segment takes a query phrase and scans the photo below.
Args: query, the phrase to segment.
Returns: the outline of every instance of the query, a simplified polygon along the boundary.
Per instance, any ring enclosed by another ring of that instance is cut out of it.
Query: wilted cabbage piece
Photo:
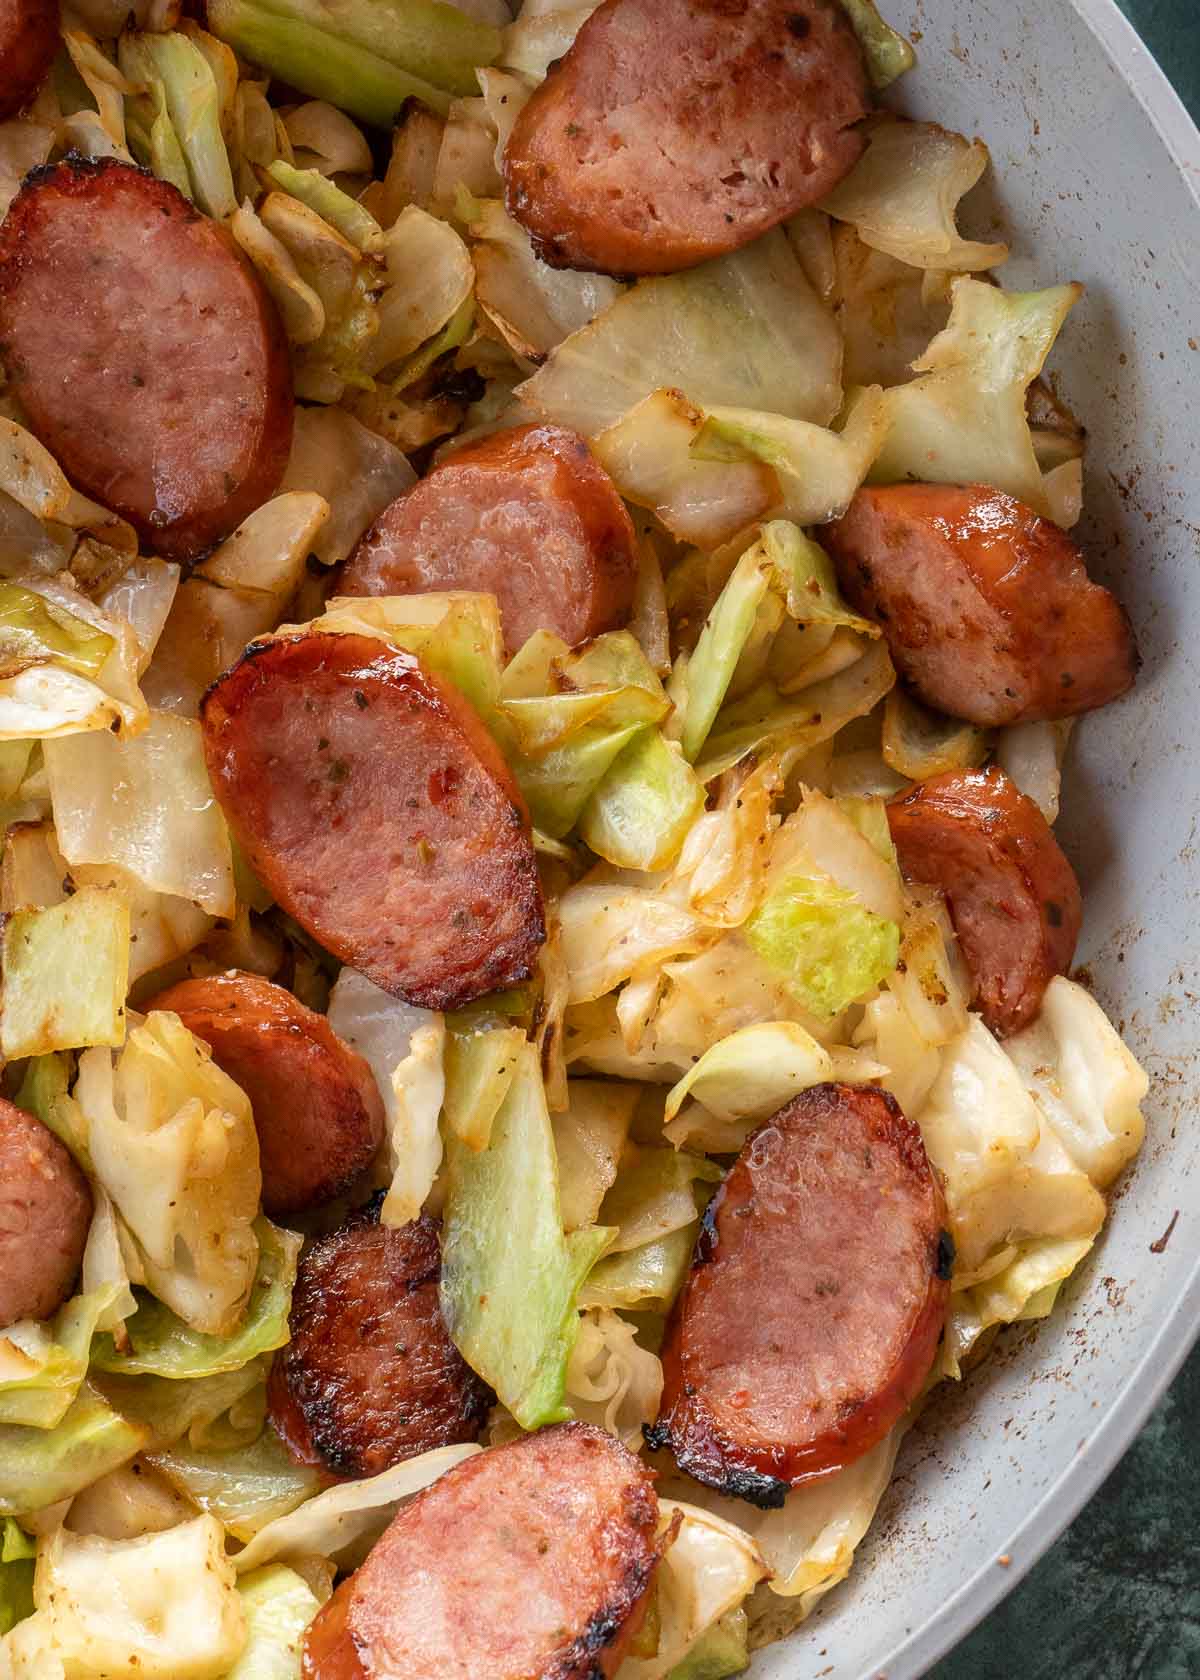
[[[674,1541],[665,1553],[656,1576],[659,1623],[658,1651],[648,1658],[627,1658],[622,1667],[622,1680],[664,1680],[676,1671],[707,1633],[739,1607],[769,1570],[762,1553],[747,1532],[697,1504],[684,1504],[672,1498],[660,1498],[660,1520],[667,1524],[678,1517],[682,1520]]]
[[[270,1565],[241,1576],[236,1585],[246,1623],[247,1635],[244,1650],[223,1680],[295,1680],[299,1669],[303,1632],[320,1607],[320,1602],[302,1576],[281,1565]]]
[[[623,287],[607,276],[553,269],[535,256],[526,231],[506,213],[499,200],[480,200],[468,228],[476,277],[476,296],[481,308],[515,353],[532,361],[540,361],[572,333],[584,327],[619,297]],[[516,119],[515,100],[510,96],[504,110],[509,121]],[[494,77],[497,72],[484,72],[483,76]]]
[[[919,1118],[928,1154],[943,1179],[951,1232],[956,1245],[955,1286],[960,1289],[988,1276],[998,1254],[1006,1265],[1012,1245],[1043,1238],[1092,1240],[1104,1219],[1105,1203],[1084,1172],[1077,1167],[1026,1088],[1019,1072],[978,1017],[971,1015],[966,1031],[944,1049],[939,1075]]]
[[[885,762],[901,776],[914,781],[925,780],[950,770],[979,766],[988,758],[991,742],[990,733],[960,719],[949,718],[926,707],[897,685],[885,698],[883,718],[882,751]]]
[[[2,938],[3,979],[0,1045],[6,1060],[95,1045],[119,1046],[125,1038],[125,998],[129,984],[130,910],[126,898],[106,888],[82,886],[73,896],[47,908],[17,910],[5,917]]]
[[[796,1022],[768,1022],[741,1029],[712,1046],[666,1096],[665,1118],[672,1121],[688,1096],[697,1101],[718,1120],[746,1122],[746,1129],[778,1111],[800,1091],[831,1078],[833,1065],[829,1052]]]
[[[778,971],[799,1002],[816,1013],[831,1018],[881,982],[895,966],[901,940],[897,924],[865,909],[855,895],[826,877],[796,873],[774,887],[746,924],[746,937],[757,952]]]
[[[58,1424],[47,1428],[0,1424],[0,1517],[36,1511],[70,1497],[131,1457],[150,1439],[150,1429],[117,1413],[90,1384],[85,1384]]]
[[[128,1348],[118,1351],[111,1336],[99,1337],[92,1354],[94,1367],[120,1376],[148,1374],[180,1380],[209,1376],[242,1368],[260,1355],[284,1345],[288,1338],[288,1316],[302,1238],[259,1216],[253,1226],[259,1249],[258,1268],[240,1324],[229,1337],[205,1334],[189,1326],[159,1300],[143,1295],[135,1313],[124,1324]]]
[[[1077,1167],[1101,1190],[1108,1186],[1140,1149],[1146,1127],[1140,1105],[1148,1090],[1148,1078],[1095,1000],[1081,985],[1057,975],[1048,986],[1038,1018],[1004,1045],[1044,1117]]]
[[[566,1398],[575,1416],[616,1434],[632,1452],[642,1449],[644,1427],[657,1418],[664,1380],[660,1358],[637,1342],[635,1326],[607,1308],[596,1308],[581,1313],[578,1335],[566,1371]]]
[[[567,1417],[563,1399],[566,1366],[579,1328],[575,1298],[582,1280],[610,1240],[613,1232],[598,1226],[563,1237],[553,1137],[535,1050],[526,1044],[505,1099],[493,1121],[488,1149],[478,1154],[456,1142],[450,1146],[440,1296],[447,1327],[464,1358],[495,1389],[499,1399],[526,1430]]]
[[[613,1229],[607,1252],[613,1255],[640,1248],[647,1243],[660,1241],[676,1230],[692,1227],[723,1175],[720,1167],[703,1156],[671,1147],[628,1145],[615,1183],[606,1195],[599,1214],[600,1223]]]
[[[198,723],[156,711],[143,733],[125,740],[104,732],[84,743],[73,736],[44,743],[58,845],[69,864],[115,864],[128,871],[150,889],[188,899],[215,916],[231,917],[236,909],[229,833],[209,781]]]
[[[248,1098],[216,1065],[208,1049],[171,1014],[155,1011],[130,1032],[120,1056],[98,1049],[84,1052],[74,1093],[85,1118],[95,1172],[136,1241],[147,1286],[193,1330],[217,1337],[229,1336],[240,1322],[253,1285],[259,1258],[259,1243],[253,1227],[261,1191],[257,1136]]]
[[[396,1514],[399,1504],[481,1449],[475,1443],[438,1448],[405,1461],[376,1476],[335,1485],[260,1529],[233,1561],[241,1576],[279,1558],[327,1557],[346,1567],[353,1567]]]
[[[870,471],[871,482],[890,483],[910,478],[955,484],[984,483],[1005,491],[1047,516],[1051,512],[1026,415],[1026,390],[1039,373],[1069,310],[1083,293],[1074,283],[1033,292],[1005,292],[982,281],[961,277],[952,282],[951,320],[912,367],[921,377],[888,393],[890,432]]]
[[[62,1661],[66,1675],[87,1677],[107,1672],[135,1671],[149,1680],[211,1680],[225,1673],[240,1656],[246,1643],[246,1617],[236,1588],[233,1564],[225,1556],[222,1526],[211,1516],[200,1516],[170,1529],[118,1542],[59,1528],[40,1545],[34,1592],[37,1613],[25,1627],[38,1623],[46,1652]]]
[[[856,165],[823,202],[821,207],[839,220],[853,224],[864,243],[919,268],[960,272],[988,269],[1003,263],[1009,254],[1007,244],[966,241],[959,234],[954,219],[959,200],[979,181],[990,162],[987,146],[980,140],[970,141],[937,125],[882,115],[865,124],[866,150]]]
[[[4,1518],[0,1530],[0,1636],[7,1634],[16,1623],[33,1613],[33,1562],[37,1547],[12,1518]]]
[[[235,1539],[245,1542],[268,1523],[299,1506],[318,1492],[322,1482],[317,1470],[296,1463],[269,1425],[249,1444],[223,1449],[193,1448],[184,1440],[145,1457],[172,1487],[202,1510],[215,1516]]]
[[[178,32],[137,34],[126,32],[119,38],[118,59],[122,72],[134,83],[161,90],[162,103],[186,166],[187,184],[181,188],[207,214],[220,221],[232,216],[238,204],[221,124],[221,93],[210,62],[194,41]]]
[[[874,0],[840,0],[857,35],[865,58],[872,86],[881,91],[914,65],[915,55],[909,41],[893,29],[880,14]]]
[[[399,449],[341,409],[299,406],[296,414],[292,450],[279,490],[317,492],[331,507],[331,515],[313,543],[312,551],[324,565],[331,566],[347,558],[364,531],[392,500],[416,481],[416,475]]]
[[[677,274],[640,281],[552,352],[544,367],[517,389],[522,403],[591,438],[652,392],[665,388],[680,390],[700,409],[726,404],[827,424],[841,407],[840,340],[833,318],[811,287],[785,235],[777,229],[738,251]]]
[[[577,1079],[567,1081],[567,1107],[553,1118],[553,1134],[559,1182],[560,1206],[564,1231],[569,1233],[596,1223],[605,1195],[616,1178],[640,1093],[637,1086],[604,1081]]]
[[[602,1257],[593,1268],[580,1294],[580,1305],[586,1307],[632,1308],[642,1312],[667,1313],[684,1281],[690,1265],[698,1226],[697,1222],[687,1226],[682,1226],[659,1239],[621,1253]]]
[[[378,638],[417,655],[428,669],[457,688],[489,724],[494,724],[500,686],[502,647],[498,607],[494,596],[462,591],[379,597],[335,597],[312,627],[318,631],[359,633]],[[300,626],[281,626],[281,634],[293,633]]]

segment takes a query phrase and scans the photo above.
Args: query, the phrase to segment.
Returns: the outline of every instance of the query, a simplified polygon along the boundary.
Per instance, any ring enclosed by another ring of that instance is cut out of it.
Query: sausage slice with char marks
[[[989,1028],[1000,1037],[1016,1033],[1038,1014],[1048,981],[1069,969],[1081,925],[1082,903],[1077,879],[1037,804],[1020,792],[1000,768],[949,772],[920,784],[887,806],[891,834],[906,878],[937,887],[944,895],[966,961],[976,987],[975,1004]]]
[[[284,988],[254,974],[232,971],[226,974],[183,981],[152,999],[144,1008],[174,1011],[190,1031],[208,1044],[218,1065],[245,1091],[251,1103],[259,1139],[264,1211],[276,1219],[330,1200],[349,1189],[375,1156],[384,1134],[384,1108],[369,1064],[334,1033],[325,1017],[305,1007]]]
[[[314,633],[257,643],[207,692],[200,710],[208,768],[218,800],[252,865],[278,902],[319,942],[388,992],[425,1007],[444,1011],[528,978],[545,935],[544,913],[529,825],[517,785],[490,735],[467,702],[410,654],[363,635]]]
[[[0,359],[32,429],[78,487],[131,522],[150,549],[172,558],[193,558],[225,536],[276,489],[286,465],[292,437],[293,393],[287,344],[273,301],[226,231],[194,209],[176,188],[127,163],[73,157],[28,176],[0,228]]]
[[[530,234],[539,257],[555,266],[624,275],[668,273],[741,247],[830,191],[860,157],[864,140],[853,127],[871,105],[862,53],[843,8],[832,0],[606,0],[580,28],[571,48],[534,92],[514,125],[503,159],[506,206]]]
[[[0,120],[14,116],[31,100],[48,72],[59,44],[59,6],[56,0],[0,0]]]
[[[635,531],[615,486],[576,433],[553,425],[529,425],[498,433],[460,450],[388,507],[341,571],[338,589],[348,595],[388,595],[459,589],[494,593],[499,603],[507,651],[514,654],[537,629],[551,630],[572,646],[628,622],[632,610],[637,567]]]
[[[93,1200],[86,1178],[64,1145],[40,1120],[0,1097],[0,1330],[25,1318],[41,1320],[51,1316],[69,1297],[79,1272],[93,1212]]]
[[[707,1211],[690,1274],[672,1314],[663,1350],[664,1386],[659,1421],[645,1433],[652,1447],[669,1447],[681,1469],[706,1485],[764,1508],[782,1506],[788,1489],[851,1464],[885,1436],[918,1393],[931,1365],[944,1322],[953,1256],[942,1193],[917,1129],[886,1091],[830,1083],[806,1089],[751,1136]]]
[[[305,1680],[536,1680],[605,1680],[614,1674],[642,1620],[654,1570],[672,1535],[657,1535],[658,1509],[652,1473],[614,1437],[587,1423],[561,1424],[474,1456],[445,1474],[401,1510],[356,1574],[340,1587],[305,1633],[302,1670]]]
[[[986,727],[1067,717],[1104,705],[1130,689],[1139,663],[1128,617],[1114,595],[1089,579],[1080,549],[1062,529],[1012,497],[988,487],[916,483],[860,489],[843,518],[826,527],[822,537],[834,557],[842,590],[854,606],[881,624],[897,667],[920,697],[934,708]]]
[[[476,1439],[495,1396],[465,1363],[447,1332],[439,1307],[440,1225],[426,1216],[397,1229],[378,1223],[381,1197],[311,1247],[300,1262],[289,1318],[290,1341],[274,1360],[269,1385],[270,1414],[277,1431],[295,1458],[348,1479],[375,1475],[404,1460],[442,1446]]]

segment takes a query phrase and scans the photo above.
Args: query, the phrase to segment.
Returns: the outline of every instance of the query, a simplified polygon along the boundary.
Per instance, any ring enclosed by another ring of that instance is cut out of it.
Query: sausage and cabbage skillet
[[[1140,1146],[1145,1077],[1071,967],[1083,914],[1079,884],[1052,830],[1072,720],[1126,692],[1139,664],[1128,621],[1069,533],[1081,514],[1083,433],[1039,375],[1080,287],[1008,292],[991,279],[1008,246],[960,233],[956,207],[989,164],[983,142],[895,116],[880,95],[913,58],[868,0],[527,0],[514,20],[505,0],[74,0],[0,0],[0,961],[0,1675],[6,1680],[401,1680],[719,1680],[800,1621],[849,1570],[911,1422],[1013,1322],[1044,1317],[1104,1223],[1105,1193]]]

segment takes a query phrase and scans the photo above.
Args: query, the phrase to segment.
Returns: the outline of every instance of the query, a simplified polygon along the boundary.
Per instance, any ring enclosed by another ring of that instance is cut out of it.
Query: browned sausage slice
[[[860,489],[843,518],[824,529],[823,536],[835,559],[842,589],[855,606],[882,624],[896,666],[922,699],[935,708],[986,727],[1069,716],[1104,705],[1131,687],[1139,662],[1128,618],[1113,594],[1088,578],[1081,551],[1064,531],[1012,497],[990,488],[917,483]]]
[[[477,1455],[449,1471],[403,1508],[363,1564],[319,1613],[305,1635],[302,1673],[306,1680],[578,1680],[608,1680],[642,1621],[648,1589],[667,1537],[657,1537],[658,1505],[651,1472],[615,1438],[589,1424],[561,1424]]]
[[[975,1003],[987,1025],[1000,1037],[1015,1033],[1037,1016],[1048,981],[1069,968],[1081,925],[1082,905],[1077,879],[1038,806],[1019,791],[1002,771],[994,766],[985,771],[950,772],[928,780],[888,806],[889,825],[905,877],[937,887],[943,893],[976,988]]]
[[[859,158],[864,140],[851,126],[867,113],[870,101],[861,52],[842,7],[834,0],[604,0],[518,116],[503,159],[506,207],[529,230],[538,254],[550,264],[621,275],[668,273],[742,246],[831,190]]]
[[[805,1091],[752,1134],[708,1209],[688,1280],[673,1310],[662,1355],[665,1381],[659,1421],[646,1435],[654,1447],[669,1446],[680,1468],[707,1485],[765,1508],[781,1506],[789,1488],[842,1468],[869,1450],[891,1429],[922,1387],[943,1328],[953,1255],[941,1192],[917,1129],[886,1091],[827,1083]]]
[[[11,117],[30,101],[48,72],[59,43],[59,8],[57,0],[0,0],[0,119]]]
[[[259,1139],[263,1210],[276,1219],[330,1200],[348,1189],[373,1159],[383,1139],[385,1109],[369,1065],[334,1033],[325,1017],[305,1007],[284,988],[254,974],[232,971],[222,975],[185,981],[154,997],[144,1008],[175,1011],[189,1030],[208,1044],[218,1065],[244,1090],[251,1103]]]
[[[375,1475],[397,1463],[437,1447],[476,1439],[493,1401],[491,1391],[464,1362],[447,1331],[439,1308],[440,1226],[426,1216],[397,1229],[378,1223],[379,1198],[309,1249],[300,1263],[289,1319],[291,1340],[273,1364],[268,1398],[273,1425],[296,1458],[349,1478]]]
[[[544,912],[528,821],[513,776],[479,718],[458,693],[426,671],[415,657],[367,636],[316,633],[255,644],[207,693],[200,709],[209,771],[218,800],[252,865],[280,904],[324,946],[386,990],[421,1006],[445,1010],[528,978],[545,933]]]
[[[53,1314],[70,1295],[82,1261],[93,1210],[92,1196],[87,1181],[67,1149],[41,1121],[0,1097],[0,1330],[25,1318],[41,1320]]]
[[[292,435],[293,397],[288,348],[273,303],[225,230],[197,212],[174,187],[127,163],[73,158],[31,174],[13,202],[0,232],[0,352],[12,389],[35,432],[77,486],[130,521],[152,550],[173,558],[194,557],[224,536],[274,491],[286,467]]]
[[[349,595],[384,595],[460,589],[495,593],[499,604],[508,653],[516,652],[537,629],[550,630],[572,645],[626,624],[632,609],[636,570],[635,534],[630,517],[613,484],[577,434],[556,426],[530,425],[492,435],[461,450],[389,506],[343,569],[338,588]]]

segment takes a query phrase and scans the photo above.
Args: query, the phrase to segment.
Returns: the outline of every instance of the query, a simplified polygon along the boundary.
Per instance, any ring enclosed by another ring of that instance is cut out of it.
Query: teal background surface
[[[930,1672],[930,1680],[1200,1680],[1200,1350],[1198,1346],[1134,1446],[1080,1516],[1020,1586],[952,1654]],[[1198,120],[1200,116],[1200,0],[1117,0]]]

